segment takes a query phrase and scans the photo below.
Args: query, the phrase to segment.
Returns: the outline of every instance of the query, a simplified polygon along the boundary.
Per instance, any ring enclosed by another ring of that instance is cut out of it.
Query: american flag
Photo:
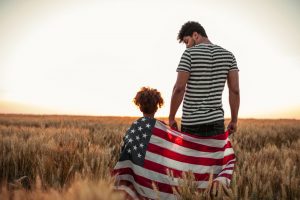
[[[177,187],[184,171],[185,172],[192,171],[195,177],[197,185],[199,189],[205,189],[208,185],[210,173],[213,173],[214,179],[219,181],[226,185],[229,185],[232,177],[235,159],[235,155],[228,137],[228,131],[220,135],[209,137],[202,137],[173,130],[162,122],[153,118],[147,117],[142,117],[133,123],[124,136],[124,142],[119,160],[113,170],[113,174],[116,175],[116,189],[123,190],[134,199],[177,199],[171,187]],[[173,177],[169,176],[171,171]],[[155,189],[152,185],[155,184]]]

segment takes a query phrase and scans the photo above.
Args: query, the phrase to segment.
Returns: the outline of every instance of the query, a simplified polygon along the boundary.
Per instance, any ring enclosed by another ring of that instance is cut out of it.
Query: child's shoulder
[[[148,127],[150,126],[154,126],[156,122],[157,121],[161,121],[156,119],[157,118],[147,117],[141,117],[137,119],[133,122],[132,122],[131,126],[141,126],[143,125]]]

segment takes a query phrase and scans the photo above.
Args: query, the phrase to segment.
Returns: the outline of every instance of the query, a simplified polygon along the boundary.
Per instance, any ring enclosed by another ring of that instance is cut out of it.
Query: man
[[[176,113],[183,99],[183,112],[181,124],[181,131],[193,134],[199,134],[202,136],[212,136],[224,133],[224,112],[222,106],[222,93],[227,79],[229,91],[229,101],[231,112],[231,120],[227,128],[230,129],[230,133],[234,133],[237,129],[238,113],[240,101],[239,82],[238,70],[235,58],[232,53],[217,45],[211,43],[203,27],[197,22],[189,21],[182,26],[177,38],[180,43],[184,42],[187,48],[182,55],[177,71],[177,79],[173,89],[169,117],[169,125],[177,130],[177,124],[175,120]]]

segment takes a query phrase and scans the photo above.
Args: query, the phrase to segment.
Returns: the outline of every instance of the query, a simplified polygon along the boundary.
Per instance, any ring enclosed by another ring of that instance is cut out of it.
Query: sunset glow
[[[189,20],[199,21],[205,28],[211,41],[229,50],[235,54],[240,72],[241,104],[239,116],[245,118],[300,118],[300,93],[298,92],[300,84],[300,37],[299,14],[300,2],[291,0],[285,1],[250,1],[246,4],[236,0],[223,2],[215,1],[146,1],[142,2],[133,0],[127,1],[39,1],[35,0],[23,1],[12,1],[4,0],[0,4],[0,113],[66,114],[93,115],[139,116],[140,112],[132,102],[135,93],[143,86],[149,86],[160,90],[166,104],[158,111],[157,116],[168,116],[172,89],[176,79],[176,68],[185,46],[177,42],[176,38],[181,25]],[[225,111],[225,117],[231,117],[228,102],[228,91],[226,87],[223,96],[223,104]],[[181,108],[176,116],[181,117]]]

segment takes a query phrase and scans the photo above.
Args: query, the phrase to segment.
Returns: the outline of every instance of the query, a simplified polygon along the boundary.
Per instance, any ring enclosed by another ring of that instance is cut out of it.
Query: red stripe
[[[147,151],[175,160],[180,162],[192,164],[208,166],[217,165],[224,165],[228,163],[230,161],[235,158],[235,155],[233,154],[227,156],[223,156],[225,157],[220,159],[206,158],[200,157],[188,156],[169,150],[153,144],[149,143],[147,147]]]
[[[232,176],[232,174],[227,174],[225,173],[218,176],[219,177],[225,177],[231,180]]]
[[[230,170],[234,170],[234,167],[226,167],[228,168],[224,168],[221,172],[223,171]]]
[[[221,134],[216,135],[212,136],[201,136],[197,135],[184,132],[179,131],[172,129],[168,129],[166,125],[166,129],[165,131],[167,130],[181,134],[182,134],[192,137],[196,139],[209,139],[224,140],[229,136],[229,132],[231,131],[228,130]],[[158,129],[160,129],[155,126],[153,127]]]
[[[123,175],[132,175],[133,179],[134,177],[135,182],[145,187],[149,188],[153,190],[152,182],[153,183],[155,183],[159,191],[167,193],[173,194],[173,191],[171,185],[163,183],[158,182],[147,178],[136,174],[134,172],[131,168],[122,168],[120,169],[114,170],[114,174]],[[118,177],[117,178],[118,180]]]
[[[152,134],[161,138],[168,141],[181,146],[192,149],[204,152],[210,152],[225,151],[226,148],[232,148],[230,141],[227,142],[222,148],[209,146],[207,145],[200,144],[185,140],[183,138],[176,136],[173,135],[162,130],[157,128],[153,128],[152,130]]]
[[[178,170],[173,168],[167,167],[163,165],[145,159],[144,162],[144,166],[142,166],[146,169],[160,173],[165,175],[169,175],[167,171],[172,172],[172,175],[176,178],[182,178],[182,173],[185,171]],[[209,178],[210,173],[199,174],[201,173],[194,173],[195,179],[198,181],[207,181]]]
[[[226,164],[228,165],[236,163],[235,162],[235,160],[231,161],[228,163]]]

